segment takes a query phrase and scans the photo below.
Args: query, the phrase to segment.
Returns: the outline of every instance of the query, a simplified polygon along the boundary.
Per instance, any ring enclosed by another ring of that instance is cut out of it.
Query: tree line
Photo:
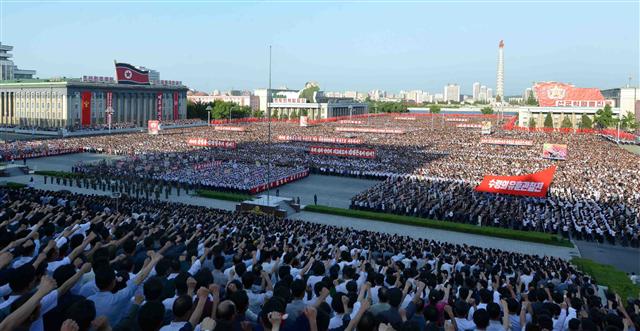
[[[220,100],[216,100],[213,102],[197,102],[187,101],[187,118],[198,118],[203,120],[207,120],[207,108],[211,106],[211,119],[227,119],[231,118],[233,119],[251,117],[261,117],[263,116],[262,112],[258,110],[254,111],[248,106],[241,106],[236,103]]]
[[[592,121],[590,116],[583,114],[577,124],[578,128],[583,129],[594,129],[617,128],[619,124],[620,130],[627,130],[632,131],[638,128],[639,124],[636,119],[634,113],[628,113],[620,117],[614,115],[610,105],[605,105],[605,107],[597,110]],[[548,128],[555,128],[553,119],[550,113],[547,113],[544,119],[543,127]],[[570,117],[565,115],[562,120],[560,126],[562,128],[573,128],[574,125]],[[528,124],[529,128],[535,128],[537,124],[534,118],[531,117]]]

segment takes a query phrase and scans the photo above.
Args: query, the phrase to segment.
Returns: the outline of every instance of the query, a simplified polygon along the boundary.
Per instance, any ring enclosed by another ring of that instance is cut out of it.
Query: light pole
[[[207,113],[207,126],[210,126],[210,117],[212,108],[211,105],[208,105],[206,109]]]
[[[352,105],[349,105],[348,109],[349,108],[350,121],[352,119],[352,115],[353,107]]]

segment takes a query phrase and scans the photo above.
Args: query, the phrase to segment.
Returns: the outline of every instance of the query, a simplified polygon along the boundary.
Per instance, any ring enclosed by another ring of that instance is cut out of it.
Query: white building
[[[444,86],[444,101],[449,101],[460,102],[460,86],[456,84],[448,84]]]
[[[479,97],[481,84],[479,82],[475,82],[473,83],[472,92],[472,97],[474,101],[480,101]]]
[[[28,79],[32,79],[36,72],[35,70],[29,70],[19,69],[14,63],[11,59],[14,55],[9,52],[13,50],[13,46],[4,45],[0,41],[0,80]]]

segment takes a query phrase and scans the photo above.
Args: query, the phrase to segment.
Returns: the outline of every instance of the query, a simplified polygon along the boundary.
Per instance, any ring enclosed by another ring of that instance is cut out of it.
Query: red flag
[[[89,126],[91,123],[91,92],[87,91],[83,91],[81,95],[81,125],[84,126]]]
[[[553,178],[556,169],[555,165],[544,170],[531,174],[516,176],[484,176],[483,181],[474,189],[477,191],[494,193],[540,197],[545,197]]]

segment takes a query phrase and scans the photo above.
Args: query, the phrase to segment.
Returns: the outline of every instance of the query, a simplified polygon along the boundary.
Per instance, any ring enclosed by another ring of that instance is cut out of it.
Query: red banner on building
[[[350,127],[337,127],[334,129],[338,132],[348,132],[369,133],[373,133],[394,134],[404,134],[405,132],[404,130],[398,129],[384,129],[372,128]]]
[[[107,91],[106,94],[106,108],[112,108],[112,102],[113,98],[112,91]]]
[[[163,107],[162,102],[163,104],[163,93],[158,91],[156,99],[157,120],[160,121],[162,120],[162,115]]]
[[[195,138],[193,139],[189,139],[187,142],[188,145],[204,147],[215,147],[229,149],[234,149],[238,146],[235,141],[221,140],[209,140],[202,138]]]
[[[554,174],[556,170],[556,166],[552,166],[537,173],[518,176],[484,176],[483,181],[474,189],[477,191],[503,194],[516,195],[539,197],[545,197],[548,190],[553,179]]]
[[[213,128],[217,131],[227,131],[242,132],[246,131],[246,127],[234,126],[216,126]]]
[[[492,138],[491,138],[481,138],[480,143],[483,144],[503,145],[514,146],[530,146],[534,145],[532,140],[512,139]]]
[[[276,139],[282,141],[288,141],[311,142],[329,143],[342,144],[361,144],[363,143],[362,139],[348,138],[333,137],[313,136],[306,136],[284,135],[278,135]]]
[[[91,124],[91,100],[92,94],[88,91],[84,91],[81,95],[81,125],[84,126],[90,126]]]
[[[179,96],[178,92],[174,92],[173,95],[173,120],[178,120],[179,118],[179,107],[178,96]]]
[[[372,149],[346,148],[331,147],[315,146],[310,146],[310,153],[312,154],[329,155],[346,157],[367,158],[372,159],[376,157],[376,151]]]
[[[578,88],[569,84],[557,82],[542,82],[534,84],[534,91],[540,107],[603,107],[607,102],[598,88]]]

